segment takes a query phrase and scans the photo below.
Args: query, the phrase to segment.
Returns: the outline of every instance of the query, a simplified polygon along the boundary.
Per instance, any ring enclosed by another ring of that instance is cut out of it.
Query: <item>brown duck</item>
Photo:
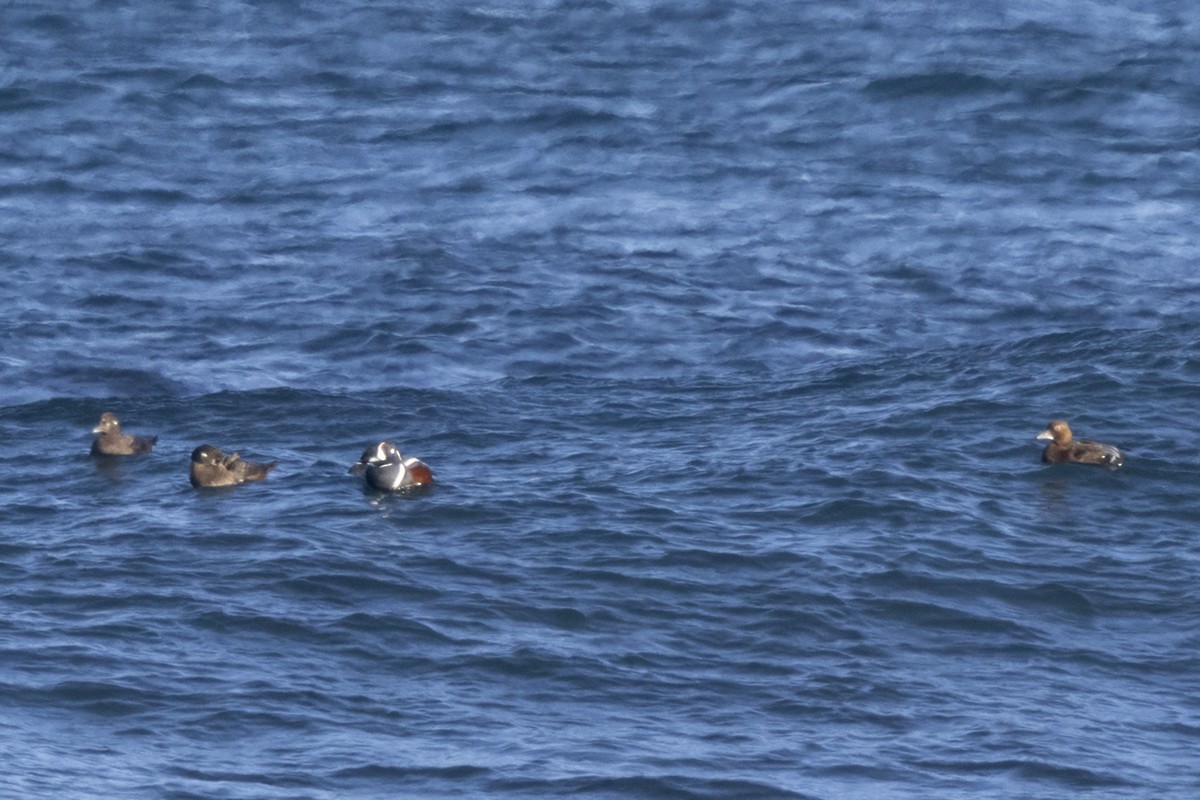
[[[247,482],[264,480],[277,463],[261,464],[242,460],[237,453],[226,455],[218,448],[210,445],[201,445],[192,452],[189,473],[190,483],[195,487],[208,487],[229,486]]]
[[[96,436],[92,443],[91,452],[92,456],[109,455],[137,455],[151,452],[157,440],[157,436],[150,437],[136,436],[123,433],[117,416],[111,412],[104,412],[101,416],[98,424],[92,431]]]
[[[1070,428],[1065,420],[1052,420],[1044,431],[1037,435],[1037,440],[1051,440],[1042,453],[1042,462],[1047,464],[1074,463],[1096,464],[1113,469],[1121,467],[1125,460],[1124,454],[1114,446],[1088,440],[1074,439]]]

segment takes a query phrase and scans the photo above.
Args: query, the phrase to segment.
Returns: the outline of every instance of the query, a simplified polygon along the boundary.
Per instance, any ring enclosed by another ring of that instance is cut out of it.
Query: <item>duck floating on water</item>
[[[103,412],[92,433],[96,435],[91,447],[91,455],[98,456],[136,455],[150,453],[157,440],[157,436],[148,437],[123,434],[118,417],[112,412]]]
[[[404,458],[399,449],[391,442],[384,440],[367,447],[359,461],[349,468],[349,472],[363,477],[366,483],[373,488],[388,491],[395,491],[432,485],[432,471],[425,463],[414,457]]]
[[[1071,429],[1065,420],[1058,419],[1050,422],[1046,429],[1036,436],[1037,440],[1051,440],[1042,453],[1042,462],[1047,464],[1078,463],[1101,465],[1113,469],[1121,467],[1125,461],[1125,455],[1114,446],[1088,440],[1074,439]]]
[[[219,448],[209,445],[201,445],[192,452],[189,468],[189,479],[193,487],[210,487],[231,486],[247,482],[265,480],[269,472],[276,467],[277,462],[262,464],[242,460],[237,453],[226,455]]]

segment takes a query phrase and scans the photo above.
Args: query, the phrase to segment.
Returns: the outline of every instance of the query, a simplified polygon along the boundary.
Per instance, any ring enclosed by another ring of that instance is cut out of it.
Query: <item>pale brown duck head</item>
[[[1051,440],[1056,444],[1062,446],[1069,445],[1072,441],[1073,437],[1072,432],[1067,422],[1061,419],[1051,420],[1046,429],[1037,435],[1035,439],[1042,440]]]

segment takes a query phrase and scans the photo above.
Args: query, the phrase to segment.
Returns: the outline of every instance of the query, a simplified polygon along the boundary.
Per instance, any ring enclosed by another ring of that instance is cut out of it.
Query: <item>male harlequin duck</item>
[[[397,447],[389,441],[381,441],[366,448],[360,460],[349,469],[350,473],[363,476],[367,484],[373,488],[390,491],[429,486],[432,482],[432,472],[428,466],[415,457],[404,458]]]
[[[96,435],[91,447],[91,456],[108,455],[137,455],[151,452],[157,440],[157,436],[149,437],[136,436],[122,433],[119,420],[113,412],[105,412],[101,415],[98,425],[91,431]]]
[[[1074,462],[1106,466],[1113,470],[1124,465],[1125,457],[1116,447],[1093,441],[1074,439],[1066,420],[1053,420],[1043,432],[1037,435],[1037,440],[1051,440],[1042,453],[1042,463],[1054,464]]]
[[[201,445],[192,452],[189,473],[190,483],[195,487],[214,487],[236,485],[244,482],[265,480],[270,472],[278,463],[260,464],[242,460],[237,453],[226,455],[218,448],[210,445]]]

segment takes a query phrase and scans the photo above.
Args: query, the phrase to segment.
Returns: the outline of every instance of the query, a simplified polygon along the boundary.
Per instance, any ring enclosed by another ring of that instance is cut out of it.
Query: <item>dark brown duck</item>
[[[226,455],[218,448],[210,445],[201,445],[192,452],[189,473],[190,483],[195,487],[207,487],[230,486],[252,481],[264,480],[277,463],[261,464],[242,460],[237,453]]]
[[[156,436],[150,437],[136,436],[123,433],[117,416],[111,412],[104,412],[101,416],[98,424],[92,431],[96,435],[91,448],[91,455],[137,455],[151,452],[157,440]]]
[[[1093,441],[1074,438],[1068,423],[1064,420],[1052,420],[1044,431],[1037,435],[1037,440],[1051,440],[1042,453],[1042,461],[1047,464],[1074,463],[1096,464],[1113,469],[1120,468],[1126,459],[1119,449],[1113,446]]]

